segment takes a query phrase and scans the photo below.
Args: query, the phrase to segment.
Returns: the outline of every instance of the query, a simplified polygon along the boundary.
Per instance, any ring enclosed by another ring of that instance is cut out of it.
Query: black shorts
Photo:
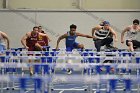
[[[129,46],[128,42],[132,42],[134,47],[140,47],[140,42],[136,40],[133,40],[129,41],[131,40],[126,40],[126,45]]]

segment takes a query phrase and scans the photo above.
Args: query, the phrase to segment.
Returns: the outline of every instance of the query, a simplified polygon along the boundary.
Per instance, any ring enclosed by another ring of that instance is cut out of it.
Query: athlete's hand
[[[25,45],[25,49],[28,50],[30,48],[26,46]]]
[[[122,45],[124,42],[124,40],[121,40]]]
[[[48,41],[51,42],[50,38]]]
[[[97,37],[93,36],[92,37],[93,39],[97,39]]]

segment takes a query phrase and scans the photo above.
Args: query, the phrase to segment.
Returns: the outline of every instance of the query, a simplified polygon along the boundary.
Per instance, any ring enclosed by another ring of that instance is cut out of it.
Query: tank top
[[[71,47],[75,42],[77,36],[76,33],[72,36],[71,34],[70,36],[70,31],[68,31],[67,34],[68,35],[66,39],[66,45],[67,47]]]
[[[42,46],[48,46],[48,40],[46,36],[43,36],[39,35],[38,40],[37,42]]]
[[[104,28],[99,29],[101,30],[96,30],[94,34],[94,36],[98,38],[98,39],[102,39],[107,38],[108,34],[109,36],[110,31],[109,30],[105,30]]]
[[[127,31],[126,38],[126,40],[136,40],[136,39],[138,32],[137,30],[139,29],[133,29],[133,27],[131,26],[129,31]]]
[[[26,43],[28,47],[31,47],[35,45],[35,43],[37,43],[39,35],[39,33],[36,33],[35,35],[31,33],[31,35],[28,39],[27,37]]]

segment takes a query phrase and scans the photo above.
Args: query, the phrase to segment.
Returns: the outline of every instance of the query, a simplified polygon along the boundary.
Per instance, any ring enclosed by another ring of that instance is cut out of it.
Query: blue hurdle
[[[27,86],[24,86],[27,84],[25,83],[29,81],[27,80],[33,80],[35,84],[34,89],[35,91],[33,92],[38,93],[41,91],[43,83],[42,85],[42,83],[44,79],[36,77],[40,75],[41,68],[43,70],[43,74],[42,75],[50,77],[50,78],[51,79],[51,75],[56,74],[54,73],[55,69],[55,66],[57,62],[57,60],[59,56],[57,56],[60,52],[55,50],[50,52],[46,51],[45,52],[41,51],[40,53],[44,54],[44,55],[40,57],[38,56],[35,57],[35,59],[40,59],[41,61],[41,63],[39,64],[33,64],[35,71],[34,70],[36,78],[28,77],[21,77],[20,82],[21,83],[25,84],[25,85],[21,85],[21,90],[26,90]],[[88,76],[92,76],[92,72],[93,73],[98,75],[102,75],[102,73],[101,68],[105,68],[104,74],[111,75],[110,70],[112,66],[113,65],[105,65],[99,64],[102,59],[103,59],[102,56],[96,57],[93,55],[97,54],[90,51],[92,50],[87,50],[83,52],[81,52],[82,57],[83,55],[84,61],[80,63],[82,64],[86,64],[87,63],[92,64],[85,68],[84,67],[85,71],[84,73],[88,73]],[[0,58],[2,61],[3,62],[14,62],[12,63],[20,62],[22,62],[18,60],[25,57],[19,57],[19,59],[14,59],[14,55],[16,57],[21,56],[21,53],[17,52],[18,51],[17,49],[15,53],[15,51],[8,52],[7,50],[6,54],[8,55],[4,56],[0,56]],[[117,79],[113,80],[109,80],[110,91],[107,90],[107,93],[111,93],[116,90],[115,89],[117,85],[116,82],[119,80]],[[131,85],[130,85],[132,81],[130,80],[132,79],[123,79],[125,85],[125,89],[126,93],[131,92]],[[5,72],[17,72],[17,68],[15,67],[8,68],[8,66],[5,70]],[[116,55],[119,54],[123,57],[125,56],[132,57],[133,57],[132,53],[121,53],[117,52]],[[136,63],[139,64],[140,57],[136,57]],[[122,72],[126,73],[126,69],[125,66],[122,70]],[[94,63],[98,63],[97,64],[96,66],[91,65]],[[8,61],[12,59],[13,56],[13,60],[12,61]],[[98,89],[101,87],[99,86],[96,88]],[[68,52],[68,54],[71,53],[73,52]],[[121,59],[124,60],[129,60],[127,59]],[[117,67],[118,66],[114,67],[116,69]],[[98,90],[97,93],[100,93]],[[65,59],[68,59],[69,55],[68,57]],[[43,92],[45,93],[49,92],[47,91],[48,92]],[[12,55],[12,57],[9,56]],[[118,60],[120,60],[119,57]],[[114,58],[113,60],[115,60]],[[94,72],[95,69],[95,73]],[[52,81],[50,80],[50,82]],[[43,63],[45,64],[42,64]],[[69,69],[69,66],[68,67]]]

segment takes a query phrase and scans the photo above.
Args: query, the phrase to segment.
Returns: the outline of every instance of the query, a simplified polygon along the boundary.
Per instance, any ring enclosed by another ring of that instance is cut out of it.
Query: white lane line
[[[63,90],[58,93],[63,93],[65,91]]]

